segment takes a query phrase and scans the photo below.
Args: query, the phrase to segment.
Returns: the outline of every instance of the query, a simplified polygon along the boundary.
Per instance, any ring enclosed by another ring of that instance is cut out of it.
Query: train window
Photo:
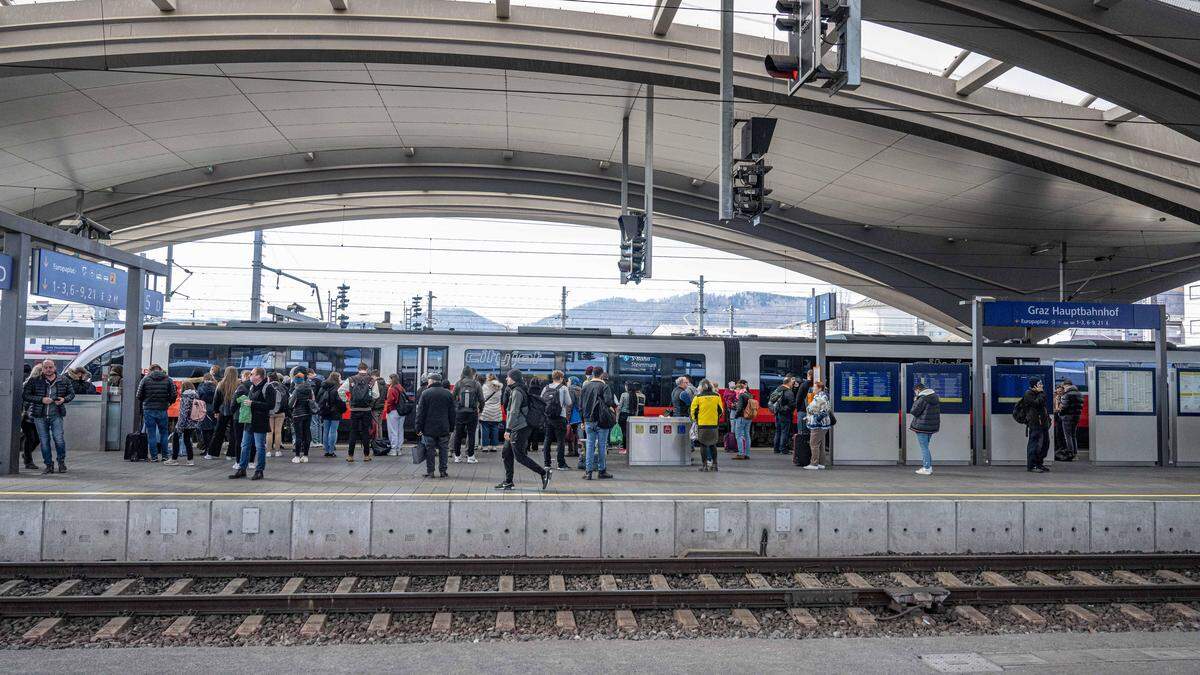
[[[1054,378],[1056,384],[1060,383],[1063,379],[1067,378],[1071,379],[1073,384],[1082,392],[1087,392],[1086,364],[1082,361],[1054,361]]]
[[[607,370],[609,367],[607,354],[598,352],[567,352],[565,356],[565,365],[564,372],[569,377],[576,377],[583,381],[586,369],[590,366],[598,366]]]
[[[229,346],[228,364],[240,370],[247,370],[260,367],[270,371],[283,369],[286,355],[283,347],[257,346]]]
[[[448,347],[432,347],[426,349],[426,370],[429,372],[436,372],[448,377]]]
[[[624,391],[627,382],[632,381],[637,382],[646,396],[646,406],[657,406],[666,405],[670,403],[669,393],[665,399],[667,403],[663,404],[663,372],[662,365],[663,357],[658,355],[640,354],[620,354],[616,360],[616,371],[613,378],[613,383],[615,391]],[[666,391],[669,392],[670,383],[668,381]]]
[[[502,373],[501,371],[502,351],[494,349],[467,349],[464,353],[464,361],[465,365],[474,369],[477,373],[485,375],[490,374],[495,374],[498,378]]]
[[[179,378],[192,377],[196,370],[207,372],[212,365],[227,365],[229,358],[229,347],[222,345],[172,345],[169,350],[168,371],[169,376]]]
[[[772,392],[781,385],[785,376],[790,375],[800,376],[808,371],[812,366],[812,359],[804,356],[788,355],[765,355],[760,357],[760,367],[759,396],[761,404],[765,406],[767,400]]]
[[[397,359],[397,373],[406,392],[415,393],[419,385],[418,380],[419,374],[419,347],[399,347]]]
[[[122,346],[103,353],[88,363],[85,367],[89,372],[89,376],[92,381],[98,381],[106,377],[111,367],[123,364],[124,347]]]
[[[527,376],[539,376],[548,377],[556,367],[556,353],[552,351],[528,350],[514,350],[509,353],[510,367],[521,370]]]

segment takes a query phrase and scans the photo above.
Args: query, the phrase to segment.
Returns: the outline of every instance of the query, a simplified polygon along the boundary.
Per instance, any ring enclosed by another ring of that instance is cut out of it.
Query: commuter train
[[[381,329],[338,329],[304,324],[232,322],[225,324],[148,324],[145,328],[142,365],[161,364],[173,378],[182,378],[214,365],[285,371],[299,365],[325,374],[333,370],[352,375],[361,361],[383,373],[398,373],[407,391],[416,391],[421,374],[436,370],[455,380],[464,366],[501,376],[515,366],[530,375],[548,376],[556,368],[581,379],[588,365],[601,365],[609,374],[618,392],[630,381],[638,382],[646,397],[646,415],[660,415],[670,404],[671,389],[677,376],[709,379],[721,385],[745,378],[764,404],[755,422],[766,425],[773,421],[764,400],[786,375],[806,373],[816,359],[813,340],[746,337],[614,335],[603,329],[522,329],[514,333],[439,331],[412,332]],[[1085,394],[1087,364],[1150,365],[1154,354],[1151,343],[1106,341],[1071,341],[1049,345],[989,344],[986,354],[989,364],[1053,364],[1057,380],[1069,376]],[[828,362],[860,361],[970,363],[969,343],[931,341],[927,337],[847,335],[830,335],[827,344]],[[88,368],[94,382],[101,382],[109,367],[123,363],[124,336],[117,331],[85,347],[71,365]],[[1200,349],[1172,347],[1167,356],[1171,364],[1200,364]],[[1080,435],[1086,439],[1086,419]]]

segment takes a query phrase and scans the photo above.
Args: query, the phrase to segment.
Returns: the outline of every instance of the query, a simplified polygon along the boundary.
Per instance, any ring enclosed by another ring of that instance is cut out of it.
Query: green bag
[[[239,405],[238,422],[242,424],[250,423],[252,419],[252,413],[250,405],[248,403],[248,396],[242,396],[237,399]]]
[[[618,446],[622,445],[624,440],[623,434],[620,425],[614,425],[610,431],[609,436],[609,445]]]

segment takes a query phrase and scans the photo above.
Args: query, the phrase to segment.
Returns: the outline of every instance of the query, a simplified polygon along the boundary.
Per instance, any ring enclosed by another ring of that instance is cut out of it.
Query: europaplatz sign
[[[119,310],[126,310],[128,275],[125,270],[44,249],[35,249],[35,272],[33,294],[73,302]],[[143,311],[144,315],[163,316],[164,296],[160,292],[143,289]]]
[[[13,260],[11,256],[4,254],[0,254],[0,289],[7,290],[11,289],[13,265]]]
[[[1051,302],[995,301],[984,303],[984,326],[1122,329],[1159,329],[1159,305]]]

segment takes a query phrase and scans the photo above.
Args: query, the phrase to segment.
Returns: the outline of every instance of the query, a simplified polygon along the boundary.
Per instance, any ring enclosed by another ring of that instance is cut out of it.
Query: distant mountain
[[[439,330],[472,331],[506,331],[510,330],[507,326],[487,318],[469,309],[458,307],[436,307],[434,312],[435,328]]]
[[[648,334],[662,324],[696,324],[695,307],[697,294],[691,293],[650,300],[640,300],[625,298],[608,298],[590,302],[568,309],[568,327],[610,328],[614,333],[625,333],[631,330],[639,334]],[[711,326],[715,331],[728,326],[728,308],[732,303],[736,328],[771,328],[804,319],[807,306],[805,298],[758,292],[743,292],[730,295],[706,294],[706,330]],[[532,325],[556,327],[560,324],[558,316],[550,316],[538,321]]]

